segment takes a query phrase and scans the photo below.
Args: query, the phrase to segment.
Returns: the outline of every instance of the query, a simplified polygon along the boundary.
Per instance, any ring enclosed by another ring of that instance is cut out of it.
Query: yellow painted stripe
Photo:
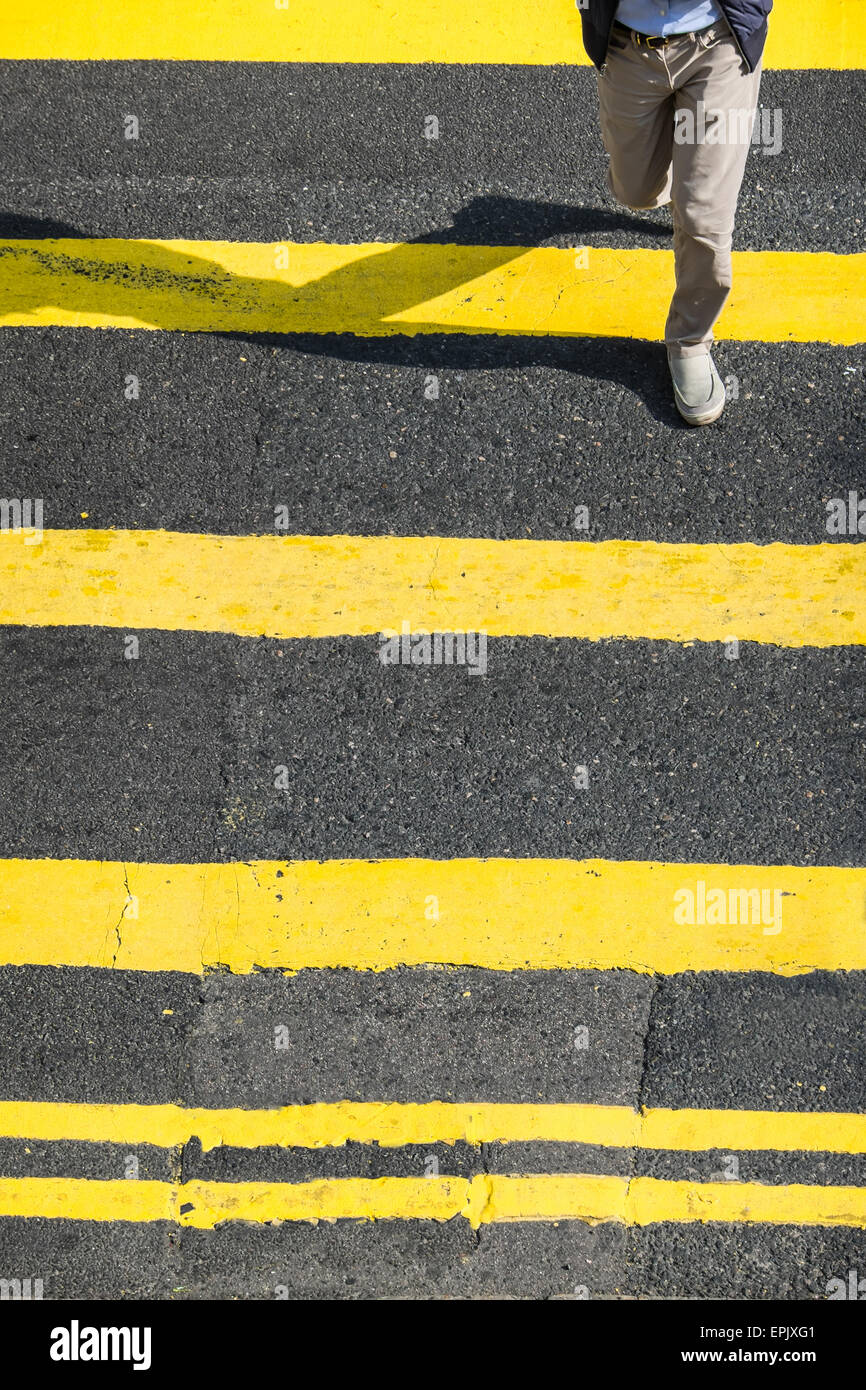
[[[69,5],[50,5],[44,3],[7,5],[0,31],[0,55],[15,58],[118,59],[171,59],[334,62],[397,62],[573,64],[586,62],[580,39],[580,21],[574,0],[513,0],[506,6],[495,0],[475,0],[470,6],[459,0],[385,0],[150,0],[146,6],[127,6],[119,0],[79,0]],[[779,68],[862,67],[866,35],[862,7],[851,0],[777,0],[771,20],[766,66]]]
[[[639,1113],[626,1106],[566,1104],[332,1102],[259,1110],[185,1108],[174,1105],[100,1104],[64,1102],[0,1101],[0,1136],[35,1141],[82,1141],[174,1148],[198,1139],[205,1151],[222,1146],[251,1149],[266,1147],[327,1148],[353,1143],[384,1147],[463,1142],[474,1144],[540,1141],[598,1145],[609,1147],[688,1151],[799,1151],[855,1154],[866,1153],[866,1115],[850,1113],[809,1113],[735,1110],[653,1109]]]
[[[633,1179],[579,1174],[515,1177],[330,1179],[297,1184],[253,1182],[226,1183],[193,1181],[177,1186],[153,1181],[50,1178],[0,1178],[0,1216],[99,1221],[173,1221],[183,1226],[209,1230],[226,1221],[252,1222],[417,1219],[445,1221],[461,1215],[474,1227],[497,1222],[577,1220],[645,1225],[661,1222],[735,1222],[866,1227],[866,1188],[679,1182],[640,1177]]]
[[[564,249],[413,243],[261,243],[95,239],[0,240],[0,326],[40,325],[103,328],[108,327],[198,331],[345,333],[374,336],[451,333],[547,336],[599,335],[657,339],[661,336],[673,287],[673,252],[642,249]],[[719,325],[720,335],[740,340],[857,343],[866,339],[866,254],[759,251],[734,254],[734,289]]]
[[[847,542],[809,545],[671,544],[642,541],[549,541],[377,536],[222,536],[150,531],[46,530],[40,539],[24,532],[0,531],[0,623],[38,626],[74,625],[206,631],[286,638],[314,638],[402,631],[481,632],[490,635],[659,639],[683,642],[737,639],[792,647],[866,644],[866,546]]]
[[[676,1182],[640,1177],[630,1180],[572,1175],[544,1176],[482,1178],[489,1186],[488,1203],[478,1211],[478,1197],[470,1219],[473,1224],[508,1221],[581,1219],[591,1221],[618,1221],[641,1226],[662,1222],[733,1222],[866,1227],[866,1188],[794,1185],[768,1186],[757,1184]]]
[[[241,974],[263,967],[293,971],[309,968],[386,969],[427,963],[492,969],[626,969],[668,975],[691,970],[766,971],[789,976],[815,970],[866,970],[866,869],[858,868],[514,859],[264,862],[178,865],[92,861],[15,859],[0,861],[0,963],[198,972],[219,966]],[[720,908],[721,923],[705,924],[699,908],[701,899]]]
[[[170,1184],[149,1180],[116,1180],[98,1181],[62,1177],[40,1178],[20,1178],[0,1177],[0,1217],[36,1217],[59,1219],[142,1222],[173,1219],[176,1203],[176,1190]]]

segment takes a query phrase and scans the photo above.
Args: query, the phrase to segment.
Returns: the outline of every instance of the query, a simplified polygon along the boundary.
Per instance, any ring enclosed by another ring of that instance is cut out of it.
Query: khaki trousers
[[[736,206],[750,144],[762,69],[750,73],[726,24],[718,23],[699,33],[682,35],[655,51],[638,48],[626,35],[614,29],[604,69],[597,75],[602,137],[609,159],[607,186],[618,203],[638,210],[672,204],[676,282],[664,339],[672,355],[690,356],[710,352],[714,326],[731,289],[731,250]]]

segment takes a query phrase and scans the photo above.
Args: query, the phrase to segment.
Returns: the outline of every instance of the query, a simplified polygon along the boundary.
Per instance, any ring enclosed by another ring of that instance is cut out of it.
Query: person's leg
[[[609,158],[607,186],[617,202],[633,209],[650,209],[667,204],[671,195],[674,95],[669,76],[657,52],[642,51],[614,32],[604,71],[597,76],[602,139]]]
[[[679,48],[670,51],[668,60],[676,90],[676,131],[673,147],[672,204],[677,285],[666,326],[665,339],[670,357],[684,358],[709,354],[713,340],[713,329],[731,289],[731,250],[736,206],[746,164],[760,82],[760,69],[750,74],[727,28],[708,47],[699,35],[696,48],[678,62]]]

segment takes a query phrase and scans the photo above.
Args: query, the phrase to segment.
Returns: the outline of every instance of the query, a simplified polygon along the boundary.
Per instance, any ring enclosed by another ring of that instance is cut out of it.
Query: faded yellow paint
[[[73,5],[6,5],[0,31],[0,56],[15,58],[90,59],[170,59],[258,61],[408,63],[586,64],[575,0],[513,0],[506,6],[495,0],[398,0],[202,0],[148,0],[148,5],[130,6],[118,0],[78,0]],[[765,65],[771,68],[862,68],[865,45],[863,8],[852,0],[777,0],[771,19]]]
[[[624,969],[668,975],[690,970],[765,971],[789,976],[816,970],[866,970],[866,869],[853,868],[516,859],[356,860],[167,865],[68,860],[0,860],[0,963],[196,972],[219,966],[240,974],[259,969],[345,968],[378,970],[426,964],[476,966],[491,969]],[[695,895],[698,882],[724,895],[725,915],[720,925],[685,924],[675,919],[682,889]],[[432,895],[437,900],[437,920],[428,919],[426,904]]]
[[[248,243],[217,241],[86,239],[0,240],[0,325],[137,328],[193,331],[349,333],[367,337],[440,333],[575,336],[593,335],[656,339],[662,334],[673,284],[673,252],[647,249],[539,248],[418,243]],[[739,340],[859,343],[866,337],[866,254],[760,251],[734,255],[734,290],[719,324],[720,335]]]
[[[543,1175],[524,1177],[490,1177],[489,1203],[482,1213],[481,1222],[557,1220],[617,1221],[640,1226],[663,1222],[729,1222],[866,1227],[866,1188],[809,1186],[794,1184],[767,1186],[755,1183],[698,1183],[639,1177],[632,1179],[589,1177],[582,1175]]]
[[[0,1177],[0,1217],[40,1217],[50,1219],[146,1222],[173,1219],[177,1204],[176,1191],[170,1184],[152,1180],[95,1180],[61,1177]]]
[[[182,1226],[209,1230],[225,1222],[335,1221],[341,1219],[446,1221],[462,1215],[474,1228],[498,1222],[580,1220],[591,1223],[612,1221],[641,1226],[662,1222],[752,1222],[866,1228],[866,1188],[682,1182],[645,1178],[547,1174],[517,1177],[495,1175],[470,1178],[341,1178],[299,1183],[193,1181],[176,1186],[161,1182],[54,1178],[0,1178],[0,1216],[99,1221],[173,1221]]]
[[[22,532],[0,531],[0,623],[35,626],[74,625],[223,632],[249,636],[312,638],[397,632],[408,622],[411,631],[482,632],[490,635],[661,639],[682,642],[736,639],[795,647],[866,643],[866,546],[848,542],[809,545],[671,544],[642,541],[550,541],[378,536],[222,536],[150,531],[48,530],[38,545]]]
[[[467,1180],[449,1177],[413,1178],[386,1178],[375,1179],[352,1178],[326,1179],[303,1183],[234,1182],[230,1183],[196,1181],[184,1184],[178,1195],[184,1204],[190,1203],[193,1209],[180,1215],[178,1202],[176,1219],[183,1225],[208,1230],[225,1221],[241,1220],[261,1223],[273,1221],[333,1221],[341,1218],[449,1220],[461,1215],[471,1218],[475,1193]]]
[[[472,1145],[537,1141],[586,1144],[610,1147],[689,1151],[791,1151],[866,1154],[866,1115],[853,1113],[811,1113],[738,1110],[653,1109],[641,1112],[622,1106],[571,1104],[332,1102],[258,1110],[185,1108],[174,1105],[101,1104],[69,1102],[1,1101],[0,1106],[0,1137],[49,1142],[62,1140],[176,1148],[197,1139],[205,1151],[222,1146],[251,1149],[267,1147],[327,1148],[353,1143],[385,1147],[464,1142]]]

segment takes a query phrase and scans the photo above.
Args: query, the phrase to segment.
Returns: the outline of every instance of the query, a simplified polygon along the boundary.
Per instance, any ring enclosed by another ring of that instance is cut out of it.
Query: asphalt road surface
[[[170,54],[125,35],[126,11],[106,6],[95,60],[88,30],[27,28],[0,63],[0,493],[42,503],[44,531],[0,534],[3,755],[0,765],[0,1280],[40,1280],[44,1299],[478,1298],[817,1299],[866,1263],[864,737],[863,392],[864,77],[855,67],[769,54],[761,95],[780,148],[750,153],[735,240],[742,336],[721,332],[716,358],[731,398],[718,425],[689,431],[674,412],[662,345],[646,337],[644,279],[669,263],[670,216],[618,211],[604,193],[594,74],[583,62],[521,57],[517,18],[509,61],[461,61],[460,35],[478,21],[451,4],[431,53],[363,49],[350,3],[331,22],[348,60],[318,61],[319,20],[307,48],[221,60],[216,19],[193,53],[181,31]],[[382,664],[380,630],[436,628],[437,604],[486,637],[486,675],[462,665]],[[479,546],[420,568],[387,538],[462,538]],[[548,304],[549,279],[584,246],[595,286]],[[671,886],[694,895],[721,883],[722,916],[675,920]],[[730,892],[764,890],[778,912],[731,921]],[[854,526],[828,531],[828,505],[854,492]],[[590,332],[581,295],[617,320]],[[326,537],[381,538],[362,557]],[[589,547],[588,580],[578,592],[571,554]],[[107,532],[137,532],[121,556]]]

